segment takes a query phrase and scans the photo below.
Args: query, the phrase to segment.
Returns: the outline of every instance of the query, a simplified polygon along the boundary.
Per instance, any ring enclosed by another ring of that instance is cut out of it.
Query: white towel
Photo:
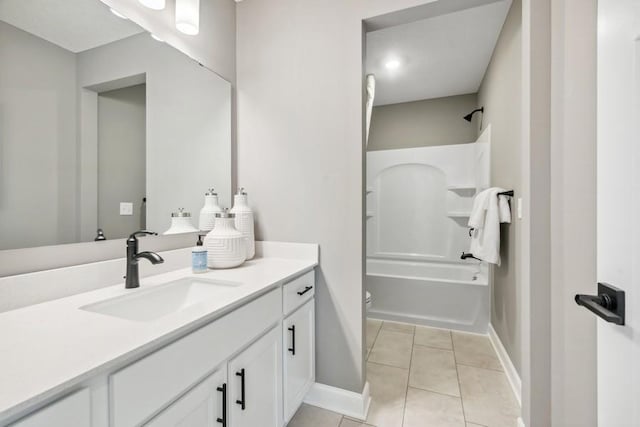
[[[469,219],[468,226],[473,229],[472,237],[469,251],[475,257],[481,260],[498,265],[501,263],[500,254],[500,223],[511,223],[511,215],[508,198],[507,196],[498,196],[498,193],[507,191],[501,188],[494,187],[483,191],[475,197],[471,214]]]

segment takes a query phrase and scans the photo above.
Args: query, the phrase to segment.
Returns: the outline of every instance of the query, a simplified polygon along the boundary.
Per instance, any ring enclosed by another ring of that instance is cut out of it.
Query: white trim
[[[489,324],[488,331],[489,338],[495,350],[502,365],[515,396],[520,406],[522,406],[521,397],[521,390],[522,386],[520,377],[500,339],[492,324]]]
[[[522,418],[520,417],[518,417],[517,422],[517,427],[526,427],[524,422]]]
[[[305,403],[335,412],[359,420],[365,420],[368,412],[371,400],[369,389],[369,384],[367,381],[364,387],[362,393],[358,393],[334,387],[319,383],[314,383],[311,387],[304,400]]]

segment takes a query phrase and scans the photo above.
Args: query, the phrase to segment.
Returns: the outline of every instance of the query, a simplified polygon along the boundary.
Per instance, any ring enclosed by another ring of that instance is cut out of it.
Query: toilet
[[[368,312],[371,308],[372,304],[372,296],[370,292],[368,291],[366,291],[366,297],[365,301],[366,305],[366,309]]]

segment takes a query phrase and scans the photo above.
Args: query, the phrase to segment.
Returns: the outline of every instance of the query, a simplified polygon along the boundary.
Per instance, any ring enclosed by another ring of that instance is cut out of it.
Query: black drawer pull
[[[222,417],[217,418],[217,422],[222,424],[222,427],[227,427],[227,385],[225,382],[221,387],[217,387],[217,391],[221,392],[222,394]]]
[[[625,325],[625,293],[624,291],[606,283],[598,283],[598,295],[585,295],[581,294],[575,295],[575,300],[578,305],[583,306],[608,322],[620,325]]]
[[[240,372],[236,372],[236,376],[242,377],[241,378],[241,398],[240,400],[236,400],[236,404],[240,405],[242,410],[244,411],[245,409],[246,404],[245,393],[245,370],[243,367]]]
[[[292,332],[292,347],[288,348],[288,351],[292,353],[293,356],[295,356],[295,325],[293,325],[287,329]]]
[[[306,286],[303,291],[299,291],[296,293],[300,296],[304,295],[306,293],[312,289],[313,289],[313,286]]]

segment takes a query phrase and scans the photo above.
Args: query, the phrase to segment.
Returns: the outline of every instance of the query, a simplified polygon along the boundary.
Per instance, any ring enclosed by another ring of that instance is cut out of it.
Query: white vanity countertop
[[[263,255],[247,262],[239,268],[224,270],[211,270],[207,273],[195,275],[187,268],[141,279],[141,287],[137,290],[126,290],[123,283],[7,312],[0,314],[0,421],[25,410],[95,375],[115,368],[128,361],[168,344],[176,338],[203,325],[296,276],[318,265],[318,245],[299,244],[285,244],[288,250],[264,250]],[[79,309],[85,305],[142,290],[188,276],[243,283],[232,290],[227,291],[218,298],[201,302],[180,311],[152,321],[140,322],[113,317]]]

